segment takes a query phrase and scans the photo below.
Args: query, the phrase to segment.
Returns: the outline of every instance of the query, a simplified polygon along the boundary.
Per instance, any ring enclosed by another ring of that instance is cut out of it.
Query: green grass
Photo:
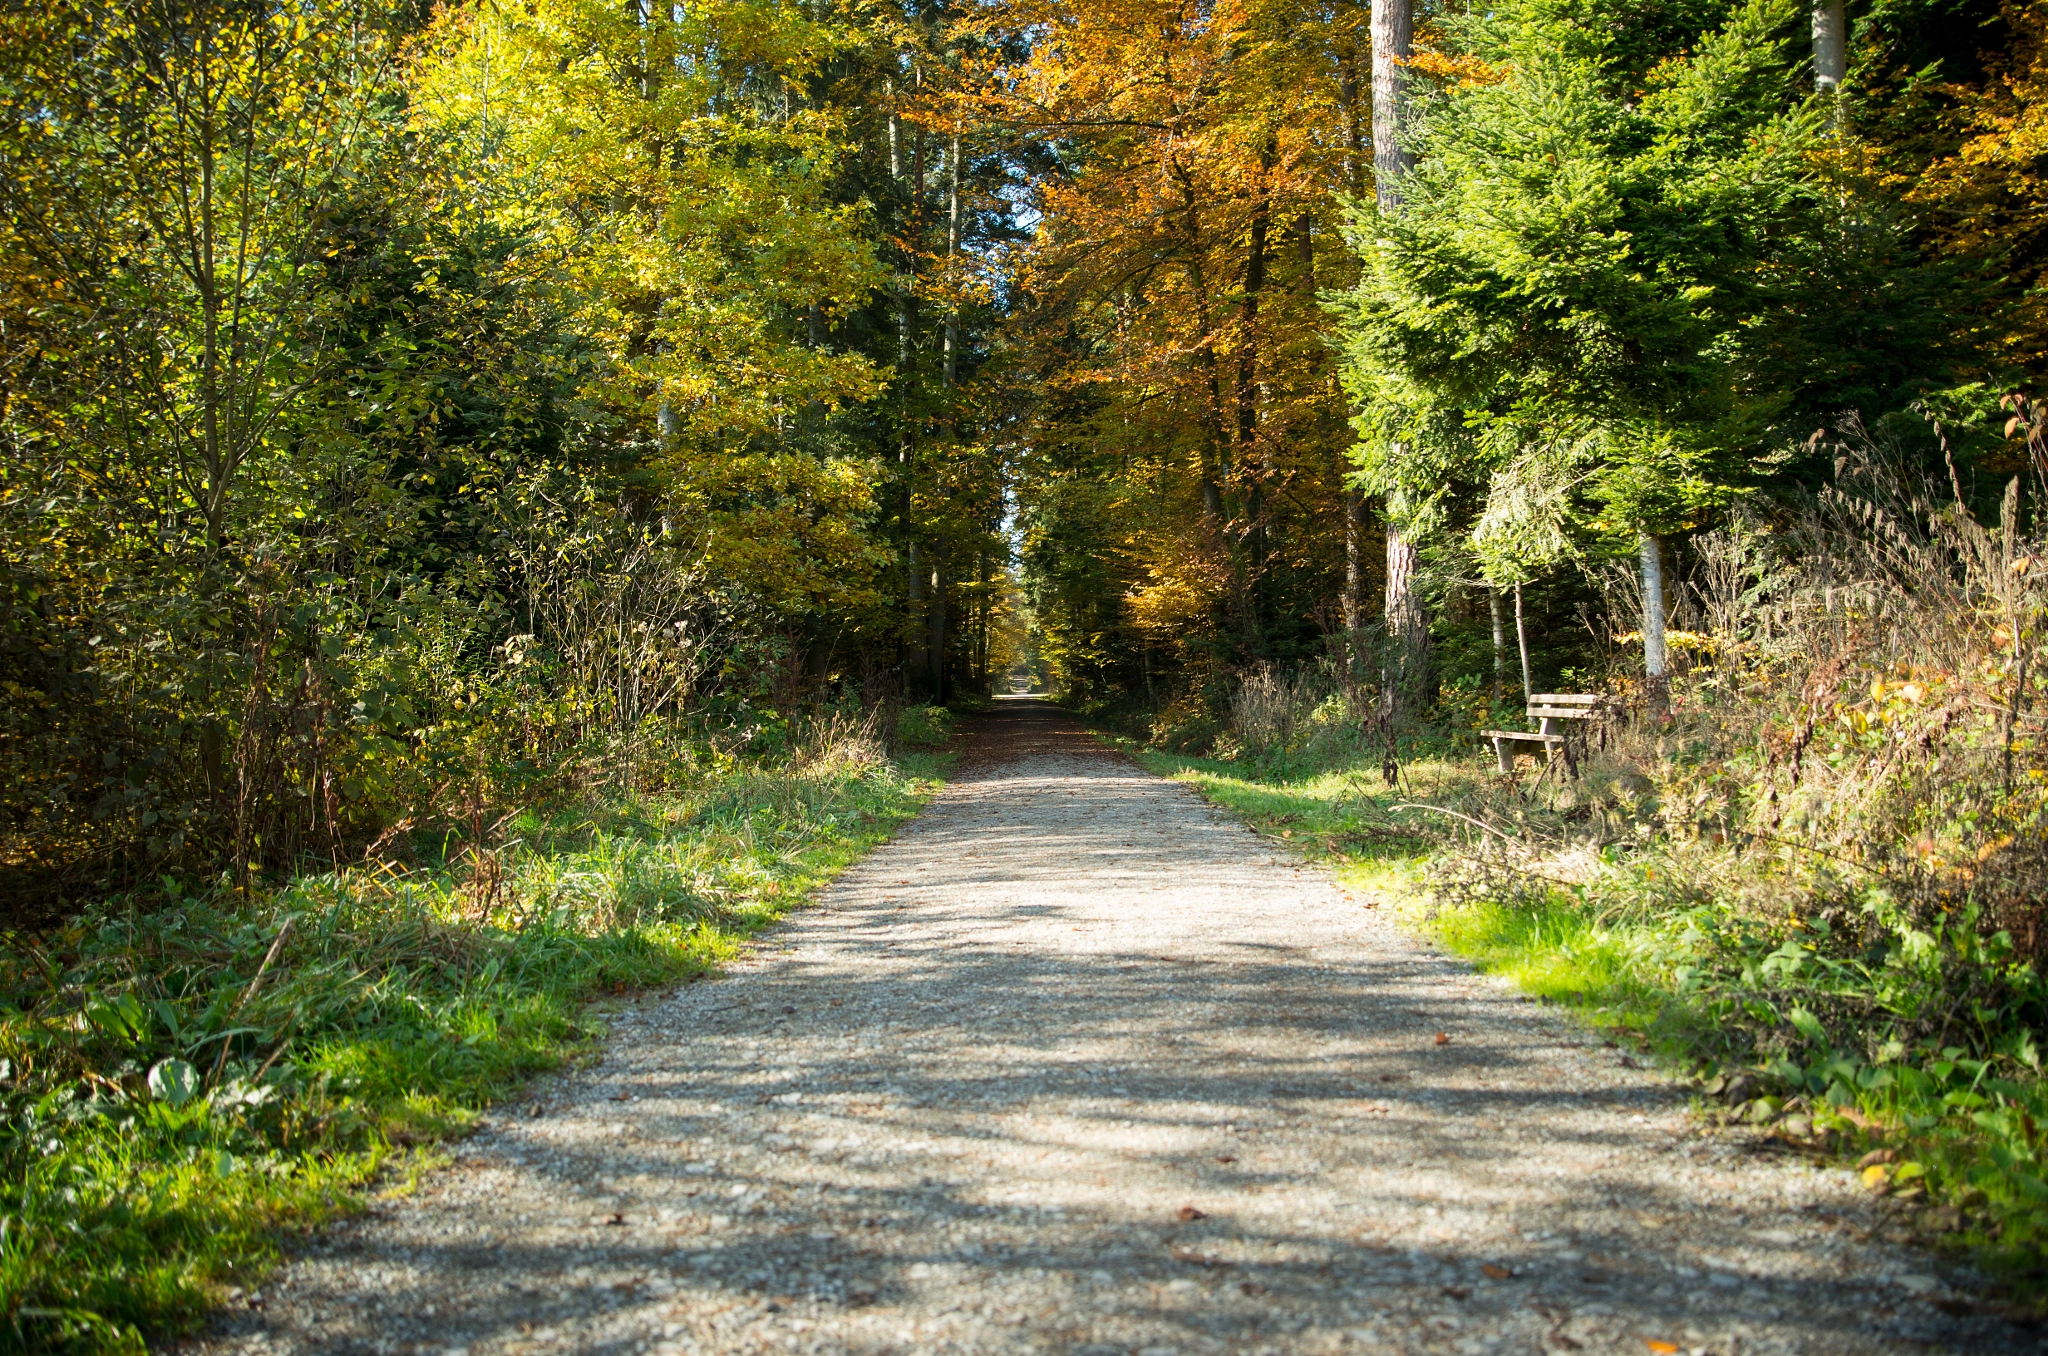
[[[795,768],[733,767],[669,795],[606,799],[516,820],[504,845],[408,870],[380,867],[298,878],[253,893],[139,895],[108,901],[56,935],[5,938],[0,955],[0,1351],[125,1351],[193,1327],[230,1283],[252,1284],[274,1260],[280,1234],[342,1213],[436,1139],[461,1132],[483,1106],[583,1048],[602,1027],[591,1000],[700,976],[915,814],[935,787],[939,761],[927,753],[893,764],[836,761]]]
[[[1697,1089],[1703,1114],[1747,1123],[1821,1159],[1862,1165],[1867,1185],[1886,1194],[1925,1241],[1977,1261],[1998,1277],[2016,1311],[2039,1312],[2048,1300],[2048,1090],[2035,1037],[2048,989],[2001,935],[1982,936],[1969,916],[1929,922],[1908,917],[1880,888],[1703,843],[1673,842],[1647,830],[1621,849],[1604,849],[1573,883],[1478,869],[1473,837],[1454,820],[1399,806],[1426,803],[1472,811],[1489,775],[1476,757],[1426,755],[1406,764],[1399,789],[1386,788],[1375,765],[1316,769],[1289,762],[1221,761],[1159,754],[1105,733],[1151,771],[1181,780],[1281,844],[1330,867],[1341,886],[1395,912],[1436,943],[1609,1034],[1639,1046]],[[1490,813],[1541,815],[1496,793]],[[1776,895],[1778,912],[1756,908],[1757,890]]]
[[[1643,984],[1628,937],[1591,919],[1583,909],[1551,903],[1530,908],[1478,903],[1445,912],[1428,921],[1429,933],[1446,948],[1514,981],[1527,994],[1582,1009],[1604,1025],[1640,1025],[1648,1020],[1659,996],[1655,987]]]

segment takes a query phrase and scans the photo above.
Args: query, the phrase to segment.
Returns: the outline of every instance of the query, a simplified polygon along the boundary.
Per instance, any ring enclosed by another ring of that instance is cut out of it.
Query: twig
[[[298,1019],[295,1012],[292,1022],[288,1024],[284,1037],[256,1073],[251,1080],[252,1084],[260,1083],[265,1075],[289,1046]]]
[[[275,960],[296,919],[296,915],[289,915],[285,920],[250,984],[227,1015],[230,1024],[258,992],[269,968]],[[209,1086],[218,1081],[233,1041],[229,1039],[223,1041],[220,1053],[207,1081]]]
[[[254,998],[260,988],[269,968],[274,962],[296,919],[296,915],[289,915],[285,920],[264,958],[257,973],[230,1013],[230,1021]]]
[[[1875,873],[1867,862],[1860,862],[1809,844],[1759,831],[1731,828],[1724,831],[1747,837],[1786,845],[1838,861],[1862,871]]]
[[[1442,807],[1424,804],[1405,803],[1390,806],[1389,811],[1410,810],[1421,810],[1444,814],[1459,819],[1499,838],[1504,842],[1526,851],[1526,845],[1486,823],[1470,816]]]

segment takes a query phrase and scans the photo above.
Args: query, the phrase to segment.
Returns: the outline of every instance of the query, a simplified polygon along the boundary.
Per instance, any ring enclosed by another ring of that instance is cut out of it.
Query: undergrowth
[[[698,976],[913,814],[934,785],[931,753],[887,761],[870,740],[831,738],[764,766],[723,757],[656,792],[590,798],[514,817],[493,845],[437,855],[406,870],[386,862],[235,890],[184,891],[177,883],[104,901],[54,933],[0,937],[0,1350],[138,1351],[154,1336],[189,1329],[230,1283],[253,1280],[273,1260],[280,1228],[312,1226],[349,1206],[395,1155],[459,1130],[493,1097],[571,1054],[596,1031],[590,999]],[[943,735],[943,716],[925,712],[909,740]]]

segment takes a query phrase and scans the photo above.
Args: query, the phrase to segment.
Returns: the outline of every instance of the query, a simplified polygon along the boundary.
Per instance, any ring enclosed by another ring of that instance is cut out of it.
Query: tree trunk
[[[1397,715],[1408,709],[1418,697],[1426,659],[1426,623],[1414,588],[1419,559],[1417,548],[1391,523],[1386,530],[1387,573],[1385,603],[1388,634],[1394,645],[1394,669],[1387,678],[1387,695],[1391,712]]]
[[[897,113],[892,109],[888,116],[887,127],[891,178],[900,180],[902,176],[902,168],[900,148],[900,121]],[[885,81],[885,93],[893,100],[893,82]]]
[[[1278,154],[1277,142],[1269,140],[1261,151],[1260,170],[1249,233],[1237,357],[1235,426],[1239,472],[1244,477],[1247,556],[1245,636],[1247,647],[1254,653],[1261,653],[1263,632],[1262,599],[1266,560],[1262,459],[1257,445],[1258,411],[1259,313],[1267,273],[1270,224],[1270,173]]]
[[[1360,664],[1359,635],[1365,623],[1365,554],[1369,523],[1364,496],[1347,486],[1342,492],[1342,509],[1344,517],[1345,569],[1341,605],[1351,662],[1355,670]]]
[[[1491,624],[1493,669],[1492,701],[1496,706],[1502,701],[1504,694],[1505,643],[1503,606],[1500,591],[1489,583],[1487,591]]]
[[[961,142],[957,131],[951,138],[948,161],[950,179],[948,198],[948,235],[947,256],[949,268],[959,251],[961,242]],[[953,386],[956,378],[960,331],[960,312],[957,305],[949,311],[944,336],[943,380],[948,389]]]
[[[907,546],[908,619],[911,635],[916,638],[907,655],[906,696],[921,696],[926,686],[929,651],[921,635],[925,626],[925,585],[924,568],[918,546],[914,541]]]
[[[1644,533],[1639,542],[1642,602],[1642,633],[1648,701],[1653,713],[1664,710],[1667,679],[1667,651],[1665,637],[1665,619],[1664,581],[1660,545],[1656,537]]]
[[[1362,674],[1365,664],[1361,634],[1365,621],[1365,557],[1369,518],[1365,496],[1347,485],[1341,489],[1341,502],[1345,523],[1345,572],[1342,605],[1348,655],[1354,676]],[[1339,53],[1339,100],[1343,118],[1346,143],[1345,172],[1347,186],[1355,199],[1365,194],[1367,153],[1364,121],[1359,110],[1359,86],[1354,49],[1348,43]]]
[[[1372,80],[1372,135],[1376,198],[1381,212],[1391,212],[1399,205],[1401,180],[1412,167],[1412,156],[1401,144],[1405,77],[1399,63],[1412,56],[1412,0],[1372,0],[1370,21],[1373,51]]]
[[[1228,448],[1224,427],[1221,384],[1211,332],[1209,299],[1205,273],[1201,261],[1203,237],[1194,189],[1182,166],[1175,167],[1182,196],[1181,218],[1187,249],[1182,263],[1191,287],[1197,331],[1197,349],[1206,381],[1208,399],[1204,422],[1200,486],[1205,515],[1210,527],[1221,533],[1226,518],[1220,485],[1228,475]]]
[[[1372,45],[1372,131],[1376,200],[1381,213],[1391,213],[1399,207],[1401,182],[1412,166],[1412,158],[1401,144],[1405,76],[1399,64],[1412,54],[1413,0],[1373,0],[1370,18]],[[1394,670],[1387,687],[1392,712],[1397,715],[1419,695],[1427,654],[1427,626],[1414,588],[1418,550],[1391,521],[1387,527],[1386,625],[1394,648]],[[1396,461],[1404,455],[1405,448],[1398,445],[1389,450]]]
[[[1524,704],[1528,703],[1533,694],[1533,689],[1524,618],[1522,585],[1518,582],[1514,587],[1514,605],[1516,632],[1521,669]]]
[[[1364,119],[1360,115],[1358,106],[1359,84],[1356,73],[1355,52],[1348,43],[1338,54],[1339,68],[1339,102],[1344,124],[1346,143],[1346,185],[1353,197],[1363,199],[1366,187],[1365,167],[1366,159]]]
[[[945,590],[946,579],[942,563],[935,563],[930,604],[930,669],[934,700],[943,705],[947,697],[946,686],[947,671],[946,656],[947,608]]]
[[[1848,28],[1844,0],[1814,0],[1812,15],[1812,48],[1816,90],[1823,94],[1837,94],[1847,72],[1847,46]]]

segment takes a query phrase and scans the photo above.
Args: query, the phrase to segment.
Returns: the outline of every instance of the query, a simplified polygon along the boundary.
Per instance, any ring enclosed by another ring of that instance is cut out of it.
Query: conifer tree
[[[1900,380],[1916,360],[1895,346],[1903,334],[1925,334],[1934,314],[1892,256],[1896,230],[1882,215],[1862,214],[1853,233],[1842,229],[1842,191],[1815,153],[1830,135],[1831,111],[1799,89],[1807,11],[1784,0],[1738,0],[1699,28],[1697,6],[1599,3],[1570,10],[1515,1],[1447,26],[1450,78],[1422,103],[1413,142],[1420,155],[1396,208],[1354,222],[1365,276],[1345,305],[1349,388],[1359,403],[1365,465],[1391,487],[1426,502],[1451,479],[1479,480],[1538,446],[1570,442],[1586,460],[1571,520],[1597,551],[1635,557],[1650,604],[1663,590],[1662,535],[1696,525],[1850,398],[1901,401]],[[1848,286],[1860,279],[1873,345],[1859,350],[1831,342]],[[1645,664],[1652,686],[1664,667],[1658,616],[1644,616]]]

